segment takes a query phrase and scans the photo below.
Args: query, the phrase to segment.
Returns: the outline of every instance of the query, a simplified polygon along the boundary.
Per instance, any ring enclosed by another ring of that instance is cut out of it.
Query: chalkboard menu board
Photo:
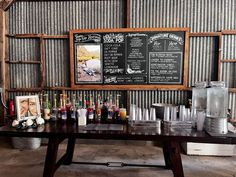
[[[188,28],[171,28],[163,29],[153,28],[151,29],[127,29],[93,30],[74,30],[70,31],[71,77],[72,86],[81,85],[137,85],[170,85],[168,86],[176,85],[182,86],[186,84],[187,50],[186,42],[188,38]]]

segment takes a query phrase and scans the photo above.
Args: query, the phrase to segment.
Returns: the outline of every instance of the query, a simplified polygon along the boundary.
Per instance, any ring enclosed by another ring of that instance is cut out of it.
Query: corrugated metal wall
[[[61,34],[67,34],[69,29],[104,28],[116,28],[123,27],[124,19],[124,5],[125,1],[121,0],[93,0],[89,1],[62,1],[40,2],[17,2],[8,10],[9,20],[9,34],[30,33]],[[143,27],[189,27],[191,32],[214,32],[226,29],[236,29],[236,0],[203,0],[199,1],[193,0],[130,0],[130,27],[138,28]],[[208,81],[216,79],[216,64],[217,58],[216,53],[217,39],[214,37],[191,37],[189,43],[189,61],[188,86],[192,86],[197,81]],[[54,86],[69,86],[69,57],[68,40],[46,40],[45,48],[46,54],[46,85],[51,87]],[[131,102],[138,104],[143,107],[148,107],[154,102],[162,102],[178,104],[186,103],[188,94],[184,91],[130,91],[131,98]],[[9,47],[10,60],[25,60],[29,58],[35,59],[39,58],[39,49],[37,40],[31,39],[17,39],[9,38]],[[36,66],[27,65],[23,67],[14,65],[9,68],[11,77],[10,84],[11,88],[28,87],[33,87],[37,85],[38,80],[29,78],[26,73],[38,71]],[[224,35],[222,43],[223,50],[222,55],[222,59],[236,59],[235,45],[235,35]],[[224,63],[221,67],[221,79],[228,82],[228,86],[235,86],[235,74],[236,64],[228,63]],[[235,93],[231,93],[229,106],[233,111],[234,117],[236,117],[235,105],[236,101]]]
[[[236,29],[236,0],[203,0],[199,1],[191,0],[131,0],[130,11],[131,9],[130,20],[130,27],[137,28],[145,28],[156,27],[160,28],[179,27],[189,27],[191,32],[215,32],[225,30]],[[191,37],[189,43],[189,62],[188,85],[189,87],[193,86],[196,81],[206,81],[217,80],[217,61],[216,48],[218,41],[215,37]],[[236,46],[235,35],[224,35],[222,43],[223,50],[222,52],[223,58],[232,59],[236,59]],[[229,87],[235,87],[236,82],[235,81],[236,73],[235,75],[236,63],[222,63],[221,68],[221,80],[226,81]],[[236,117],[236,109],[235,105],[236,101],[236,93],[229,93],[229,106],[233,111],[233,116]],[[171,99],[174,104],[176,99],[174,91],[166,91],[159,99],[165,97]],[[138,92],[136,90],[132,100],[135,102]],[[157,91],[157,95],[162,93]],[[181,102],[179,99],[177,102]],[[170,102],[166,100],[165,102]]]

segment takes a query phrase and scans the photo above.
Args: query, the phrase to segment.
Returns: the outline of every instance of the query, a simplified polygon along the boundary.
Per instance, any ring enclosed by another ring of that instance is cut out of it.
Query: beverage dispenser
[[[192,116],[193,127],[196,127],[197,115],[199,114],[196,114],[200,111],[205,113],[206,112],[207,102],[207,91],[206,86],[207,88],[207,82],[197,82],[196,81],[195,86],[192,90],[192,107],[191,118]]]
[[[228,90],[225,86],[225,83],[220,81],[212,81],[210,84],[210,88],[207,89],[207,110],[206,125],[206,130],[213,133],[221,134],[225,134],[228,132],[227,123],[227,119],[228,99]]]

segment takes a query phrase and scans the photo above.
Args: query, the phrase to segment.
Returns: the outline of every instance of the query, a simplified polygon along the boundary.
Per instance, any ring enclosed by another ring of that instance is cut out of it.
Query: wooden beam
[[[222,59],[222,33],[220,33],[218,40],[218,80],[220,80],[221,70],[221,62],[220,62]]]
[[[223,30],[222,33],[224,35],[236,35],[236,30]]]
[[[130,28],[130,0],[124,0],[124,28]]]
[[[9,64],[41,64],[41,62],[39,61],[32,61],[34,60],[28,61],[12,61],[6,60],[5,62]]]
[[[189,33],[189,36],[192,37],[208,37],[213,36],[211,37],[218,36],[219,36],[223,33],[219,32],[201,32],[199,33]]]
[[[7,37],[22,38],[36,38],[51,39],[69,39],[69,35],[54,35],[38,34],[7,34]]]
[[[0,9],[6,11],[14,2],[14,0],[1,0],[0,3]]]
[[[45,68],[45,45],[43,37],[41,37],[40,40],[40,54],[41,70],[41,81],[40,85],[42,89],[43,88],[45,87],[45,75],[46,77]]]
[[[221,60],[221,62],[226,63],[235,63],[236,61],[236,59],[223,59],[225,60]]]
[[[5,13],[1,8],[0,10],[0,87],[4,89],[5,89],[5,82],[6,84],[5,75],[5,46],[6,48],[5,33],[6,28],[5,19]],[[0,106],[0,124],[1,126],[4,122],[4,110],[2,106]],[[3,100],[5,100],[4,97]]]
[[[43,90],[40,88],[14,88],[12,89],[8,89],[5,91],[12,92],[40,92]]]

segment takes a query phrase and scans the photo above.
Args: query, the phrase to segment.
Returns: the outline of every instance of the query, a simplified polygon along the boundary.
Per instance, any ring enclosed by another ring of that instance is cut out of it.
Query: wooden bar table
[[[234,137],[220,136],[216,137],[211,136],[204,131],[198,132],[195,130],[188,130],[180,129],[176,130],[170,129],[158,129],[154,127],[132,127],[129,125],[121,125],[121,129],[117,128],[117,125],[112,124],[107,126],[108,128],[99,129],[94,128],[93,130],[89,130],[85,127],[79,127],[74,124],[64,124],[52,122],[49,122],[44,125],[38,127],[34,129],[18,130],[9,126],[0,127],[0,136],[9,137],[30,137],[47,138],[49,139],[47,147],[47,151],[45,160],[43,177],[53,177],[56,170],[62,165],[69,165],[73,163],[77,164],[80,162],[73,162],[72,160],[74,151],[75,141],[77,139],[97,139],[124,140],[147,141],[154,141],[162,143],[163,152],[165,161],[165,166],[156,165],[158,167],[162,167],[169,170],[172,170],[174,177],[183,177],[184,175],[181,157],[180,152],[180,144],[183,142],[213,143],[224,144],[236,144],[236,138]],[[66,152],[57,162],[57,154],[59,145],[64,139],[68,139]],[[109,166],[109,163],[106,164]]]

